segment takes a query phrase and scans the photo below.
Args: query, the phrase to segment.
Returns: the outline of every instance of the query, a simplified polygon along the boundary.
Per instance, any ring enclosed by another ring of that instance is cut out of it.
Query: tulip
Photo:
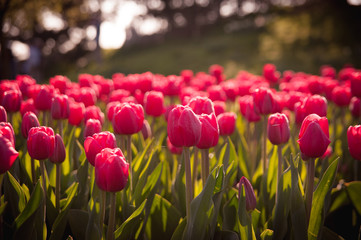
[[[95,105],[96,99],[96,93],[94,89],[89,87],[83,87],[80,89],[79,96],[79,102],[85,103],[84,104],[85,108],[86,107]]]
[[[343,107],[348,106],[350,102],[352,97],[350,88],[345,86],[338,86],[334,88],[332,92],[332,99],[334,103],[338,106]]]
[[[252,211],[256,208],[257,200],[256,202],[256,197],[252,186],[248,179],[246,177],[242,176],[238,184],[239,191],[238,194],[239,198],[241,198],[241,195],[243,191],[242,188],[246,189],[245,190],[246,206],[246,210],[248,211]]]
[[[164,111],[164,97],[162,93],[161,92],[153,91],[149,91],[151,92],[146,92],[144,96],[144,106],[146,114],[150,116],[157,117],[158,117],[162,115]]]
[[[30,87],[36,84],[36,80],[31,77],[32,76],[26,75],[17,75],[16,78],[16,80],[19,86],[19,88],[24,98],[25,97],[29,97],[28,91],[29,87]]]
[[[272,92],[270,89],[263,87],[259,87],[261,88],[257,88],[253,93],[253,96],[255,111],[260,114],[263,115],[267,115],[273,112],[274,106],[274,97]]]
[[[186,70],[182,70],[180,74],[183,79],[183,83],[184,82],[187,84],[189,84],[193,77],[193,72],[192,70],[184,69]]]
[[[55,90],[53,86],[49,85],[42,85],[40,88],[40,89],[34,100],[34,104],[36,108],[37,109],[41,111],[47,111],[51,109],[52,101],[52,99],[55,93]]]
[[[104,114],[98,106],[93,105],[85,108],[84,116],[84,120],[85,124],[89,119],[96,119],[100,121],[102,125],[104,122]]]
[[[49,159],[51,162],[55,164],[56,168],[56,184],[55,188],[56,204],[56,208],[59,212],[60,206],[60,190],[61,166],[60,164],[65,161],[66,154],[65,147],[62,138],[59,134],[56,134],[55,139],[55,145],[53,154]]]
[[[69,116],[69,106],[68,97],[65,95],[55,95],[53,99],[52,98],[51,112],[52,118],[57,120],[60,119],[67,119]]]
[[[1,155],[0,162],[0,174],[2,174],[9,170],[12,166],[19,154],[15,149],[15,147],[13,143],[7,137],[0,133],[0,157]]]
[[[30,156],[35,159],[40,160],[44,160],[48,158],[53,155],[55,140],[53,128],[41,126],[39,127],[34,127],[29,130],[27,142],[28,151]]]
[[[68,120],[69,124],[70,124],[74,126],[79,126],[82,121],[84,117],[85,108],[84,104],[80,102],[80,103],[72,101],[70,101],[69,104],[69,116]]]
[[[84,148],[87,159],[91,165],[95,166],[95,159],[97,154],[100,153],[102,149],[107,148],[116,148],[116,139],[113,133],[107,132],[109,131],[103,131],[105,132],[100,132],[87,137],[84,142]]]
[[[359,161],[361,161],[361,125],[357,125],[355,126],[350,126],[347,131],[348,148],[350,153],[353,158]]]
[[[222,88],[225,94],[226,94],[227,100],[234,102],[239,93],[239,83],[237,81],[233,80],[229,80],[221,83]]]
[[[13,128],[11,124],[7,122],[0,122],[0,134],[7,138],[14,146],[15,148],[15,134]]]
[[[2,100],[2,105],[8,113],[12,112],[16,112],[20,110],[22,99],[22,95],[20,91],[18,90],[9,90],[4,92]]]
[[[170,141],[168,136],[167,139],[167,146],[171,153],[178,155],[182,154],[182,150],[184,150],[180,147],[175,147]]]
[[[194,97],[188,102],[188,106],[192,109],[195,114],[200,115],[203,113],[204,114],[210,114],[214,112],[214,107],[212,102],[209,98],[205,97]]]
[[[23,100],[21,104],[20,111],[20,112],[23,117],[25,113],[28,112],[32,112],[36,115],[38,115],[38,110],[35,108],[34,101],[32,98],[30,98],[28,99],[24,101]]]
[[[147,120],[145,119],[144,118],[143,125],[142,130],[141,130],[143,137],[144,141],[145,140],[151,137],[152,135],[152,131],[150,126]]]
[[[361,97],[361,73],[359,72],[353,72],[351,75],[351,92],[353,96],[355,96],[359,98]]]
[[[248,122],[258,122],[261,118],[261,117],[255,110],[254,105],[253,96],[249,95],[245,95],[247,96],[242,97],[239,99],[240,109],[242,116],[245,117]]]
[[[214,111],[216,115],[217,116],[218,116],[226,111],[226,103],[223,101],[214,101],[213,103],[214,107]]]
[[[222,75],[224,70],[225,69],[221,66],[217,64],[215,64],[210,66],[209,71],[210,75],[214,76],[216,79],[219,84],[223,79]]]
[[[311,211],[313,191],[314,176],[315,172],[314,167],[315,158],[320,157],[325,153],[330,142],[329,137],[329,130],[328,121],[326,117],[321,117],[316,114],[309,114],[304,120],[301,126],[298,142],[302,153],[302,157],[305,161],[309,159],[308,163],[307,172],[307,181],[305,197],[306,201],[306,207],[307,219],[309,219]]]
[[[318,95],[314,95],[305,99],[304,104],[306,115],[315,114],[320,115],[318,116],[323,117],[327,116],[327,101],[325,97]]]
[[[37,116],[32,112],[26,112],[23,117],[21,127],[21,131],[24,138],[26,139],[28,138],[28,134],[29,130],[33,127],[39,127],[40,125]]]
[[[112,121],[114,130],[116,134],[122,134],[129,135],[137,133],[142,129],[144,119],[144,115],[143,108],[141,105],[132,103],[120,103],[114,110],[114,114],[113,119]]]
[[[351,113],[354,118],[359,118],[361,114],[361,102],[360,98],[354,97],[353,96],[350,102],[349,108]]]
[[[101,132],[102,126],[100,121],[96,119],[90,119],[86,122],[84,130],[84,138],[89,137],[87,136],[92,136],[93,134]]]
[[[7,122],[7,113],[4,107],[0,105],[0,122]]]
[[[333,67],[326,65],[322,66],[321,67],[321,74],[323,77],[327,77],[330,78],[335,79],[336,75],[336,71]]]
[[[69,86],[70,85],[70,81],[67,77],[59,75],[52,77],[49,81],[50,85],[54,86],[55,89],[58,89],[61,94],[65,94],[65,92]]]
[[[231,112],[226,112],[217,116],[217,120],[219,125],[220,135],[223,136],[229,136],[234,133],[236,122],[237,116],[235,113]]]
[[[107,119],[111,122],[113,118],[114,114],[114,111],[117,105],[121,104],[120,103],[119,101],[115,101],[113,102],[109,102],[106,107],[106,113]]]
[[[120,102],[125,98],[129,96],[130,96],[130,92],[126,90],[122,89],[118,89],[113,91],[112,92],[109,97],[109,103],[112,102]]]
[[[290,133],[289,122],[287,116],[284,114],[276,113],[271,115],[270,115],[268,119],[268,123],[267,132],[268,138],[272,144],[277,145],[279,145],[287,143],[290,137]]]
[[[115,212],[116,214],[116,197],[115,193],[123,189],[126,185],[128,180],[129,170],[129,164],[126,162],[123,154],[119,148],[105,148],[96,156],[95,165],[95,181],[98,187],[102,190],[110,193],[110,205],[111,205],[109,213],[108,229],[107,234],[107,239],[114,239]],[[103,222],[101,218],[101,229],[103,226]],[[105,205],[105,199],[103,199],[103,204]],[[102,219],[104,215],[103,211],[101,217]],[[105,206],[103,206],[104,211],[105,210]]]

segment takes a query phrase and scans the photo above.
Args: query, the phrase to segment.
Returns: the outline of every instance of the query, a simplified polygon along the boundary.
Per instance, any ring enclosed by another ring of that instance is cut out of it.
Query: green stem
[[[133,176],[132,171],[132,158],[131,143],[131,139],[132,135],[127,135],[127,154],[129,166],[129,170],[130,182],[129,187],[130,185],[130,194],[132,191],[133,187],[132,174]]]
[[[40,168],[42,179],[43,196],[43,223],[45,226],[46,222],[46,194],[47,196],[46,191],[46,186],[45,171],[45,167],[44,160],[40,160]]]
[[[72,149],[73,165],[73,169],[76,170],[78,169],[78,159],[76,153],[76,146],[74,145]],[[77,126],[72,126],[72,130],[71,130],[72,132],[74,128],[74,132],[76,127]],[[75,140],[71,140],[73,144],[73,142]]]
[[[58,121],[58,128],[59,134],[63,139],[63,122],[60,118]]]
[[[116,192],[111,192],[110,195],[110,205],[109,220],[107,234],[107,240],[113,240],[114,238],[114,228],[115,222],[116,204]]]
[[[203,187],[204,188],[206,181],[206,175],[205,171],[206,167],[205,166],[205,162],[204,158],[205,158],[203,150],[201,150],[201,176]]]
[[[36,179],[35,168],[35,161],[32,157],[31,160],[31,167],[32,181],[34,185],[36,180],[35,177]]]
[[[312,206],[313,190],[314,181],[315,171],[314,167],[315,163],[315,158],[314,160],[313,158],[308,161],[307,172],[307,178],[306,193],[305,197],[306,201],[306,206],[307,222],[309,222],[311,211]]]
[[[56,199],[56,208],[59,213],[60,207],[60,186],[61,170],[61,164],[59,163],[54,164],[56,165],[56,187],[55,191]]]
[[[191,207],[190,209],[191,202],[193,198],[193,192],[191,180],[191,176],[190,157],[190,151],[188,147],[184,147],[184,158],[185,162],[186,184],[186,206],[187,222],[190,223],[191,223]]]
[[[203,149],[201,150],[202,152],[202,158],[204,170],[203,183],[203,187],[205,186],[209,173],[209,149]]]
[[[197,178],[197,174],[198,160],[198,148],[196,147],[194,147],[194,154],[193,165],[192,182],[192,189],[194,190],[195,188],[195,183]],[[192,193],[194,196],[194,192]]]
[[[263,171],[264,175],[266,173],[267,165],[267,126],[268,122],[267,115],[263,116],[263,150],[262,148],[263,152]]]
[[[278,190],[279,190],[278,187],[282,173],[283,166],[282,151],[283,146],[281,145],[276,146],[278,147],[278,167],[277,180],[276,195],[275,194],[276,198],[276,206],[277,204],[278,198],[277,200]]]
[[[14,125],[13,122],[13,112],[9,112],[8,115],[8,122],[13,126]]]
[[[103,230],[104,220],[106,204],[106,191],[102,191],[101,189],[101,197],[100,214],[100,228],[102,236],[103,236]]]

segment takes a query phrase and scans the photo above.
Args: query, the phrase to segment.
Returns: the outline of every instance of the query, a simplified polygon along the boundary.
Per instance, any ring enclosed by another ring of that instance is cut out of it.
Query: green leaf
[[[315,239],[316,240],[319,234],[323,221],[323,217],[322,213],[324,205],[324,200],[327,194],[331,189],[336,175],[338,163],[339,159],[335,159],[330,165],[323,176],[316,189],[313,195],[313,199],[310,218],[308,230],[308,239],[311,240]]]
[[[102,231],[99,228],[99,220],[97,212],[95,205],[91,210],[89,209],[88,211],[90,212],[89,217],[86,228],[85,235],[85,239],[88,240],[97,240],[101,239],[102,235]]]
[[[177,167],[177,170],[175,179],[172,185],[172,193],[173,197],[175,200],[175,206],[179,209],[182,214],[182,216],[185,216],[186,212],[186,201],[185,190],[186,192],[185,185],[185,167],[182,161],[184,160],[184,154],[183,154],[178,158],[180,162]]]
[[[131,239],[134,235],[135,231],[140,224],[141,222],[141,217],[145,207],[147,200],[147,199],[143,201],[143,202],[133,213],[115,232],[114,235],[115,235],[115,239]]]
[[[219,174],[222,174],[224,168],[220,167],[216,167],[211,173],[208,178],[205,186],[201,193],[194,199],[192,200],[191,205],[191,215],[190,219],[187,219],[187,224],[186,231],[184,234],[184,239],[202,239],[206,236],[204,235],[209,231],[208,227],[210,220],[210,216],[209,212],[213,207],[213,203],[212,199],[214,190],[216,184],[216,180]]]
[[[185,219],[181,219],[181,220],[178,225],[172,236],[171,240],[182,240],[183,238],[183,234],[186,227],[187,222],[185,217]]]
[[[154,144],[154,140],[153,138],[143,150],[142,153],[137,155],[133,160],[133,184],[137,184],[137,182],[140,177],[139,177],[146,167],[147,166],[144,166],[149,164],[148,162],[151,157],[148,158],[148,161],[145,161],[144,159],[151,145],[152,146]],[[155,152],[155,149],[154,148],[152,152],[151,156],[153,153],[154,150]]]
[[[79,183],[75,182],[66,190],[66,192],[68,195],[66,199],[65,198],[65,203],[63,207],[62,206],[62,210],[65,210],[69,208],[71,203],[76,195]]]
[[[217,231],[215,234],[214,240],[239,240],[238,234],[236,232],[230,231]]]
[[[273,234],[274,234],[273,230],[267,229],[265,229],[261,234],[260,236],[262,240],[272,240],[273,238]]]
[[[331,191],[332,202],[329,211],[329,213],[331,213],[341,207],[345,205],[350,204],[350,200],[346,189],[344,188],[343,188],[339,190],[335,188]]]
[[[267,173],[267,192],[270,200],[275,197],[277,185],[278,158],[278,154],[277,147],[274,146],[273,149],[273,153],[270,159],[269,158],[269,163]]]
[[[302,240],[307,239],[307,227],[306,212],[302,194],[299,184],[299,176],[298,171],[295,165],[295,161],[297,161],[296,157],[293,161],[292,156],[290,160],[291,173],[292,177],[291,196],[291,209],[290,213],[291,217],[293,231],[293,235],[295,240]]]
[[[52,227],[50,238],[50,240],[59,240],[63,239],[63,237],[67,222],[68,209],[64,210],[66,211],[61,211],[59,215],[57,217]]]
[[[153,201],[150,212],[150,218],[147,222],[150,231],[148,234],[151,239],[170,239],[173,233],[177,227],[179,222],[181,218],[181,214],[171,203],[160,195],[156,194]]]
[[[17,229],[31,216],[33,215],[40,206],[40,203],[41,205],[43,199],[41,186],[39,180],[32,193],[29,201],[26,205],[24,209],[15,220],[14,223]]]
[[[322,239],[320,240],[344,240],[344,238],[343,238],[328,228],[327,227],[323,227],[322,230]]]
[[[346,190],[353,204],[353,205],[359,214],[361,215],[361,181],[354,181],[352,182],[344,184],[346,185]]]
[[[26,205],[26,193],[24,193],[23,189],[17,181],[11,174],[8,170],[7,173],[7,174],[9,181],[11,184],[13,188],[16,192],[18,197],[18,208],[19,212],[22,212],[24,209]]]
[[[242,240],[247,240],[251,239],[252,240],[256,240],[255,233],[253,227],[252,222],[248,213],[246,209],[246,194],[243,185],[241,187],[240,193],[241,192],[239,201],[238,210],[238,216],[239,224],[238,224],[240,235]]]
[[[72,208],[82,209],[80,208],[86,209],[86,205],[89,197],[90,186],[89,186],[88,161],[82,161],[82,162],[78,169],[76,174],[76,178],[79,184],[79,191],[77,195],[77,197],[73,204],[75,206]]]
[[[74,238],[75,239],[85,239],[86,230],[87,228],[87,224],[89,220],[89,213],[83,210],[74,209],[70,209],[68,215],[68,221],[72,234],[73,232]]]
[[[238,200],[236,196],[236,191],[234,191],[234,193],[232,197],[224,204],[223,209],[223,219],[222,230],[236,231],[237,230],[238,231],[237,221],[238,217],[237,212],[238,204]]]

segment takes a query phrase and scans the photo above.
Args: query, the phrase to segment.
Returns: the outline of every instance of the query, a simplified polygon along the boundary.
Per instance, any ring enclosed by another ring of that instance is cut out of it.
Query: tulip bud
[[[234,132],[237,116],[235,113],[231,112],[227,112],[220,114],[217,118],[221,136],[229,136]]]
[[[143,125],[142,130],[141,130],[144,140],[145,140],[151,137],[152,135],[151,127],[150,126],[147,120],[145,119],[144,118]]]
[[[181,147],[175,147],[170,141],[168,136],[167,138],[167,146],[171,153],[178,155],[182,154],[183,148]]]
[[[361,125],[357,125],[355,126],[350,126],[348,129],[347,134],[348,146],[351,156],[355,159],[361,161]]]
[[[268,138],[272,144],[277,145],[283,144],[287,143],[290,137],[290,133],[289,122],[287,116],[284,114],[276,113],[271,115],[270,115],[268,119],[268,123],[267,132]]]
[[[320,115],[318,116],[323,117],[327,116],[327,101],[325,97],[318,95],[313,95],[305,99],[304,104],[306,115],[315,114]]]
[[[150,116],[157,117],[161,116],[163,114],[164,110],[164,97],[162,93],[161,92],[153,91],[148,91],[150,92],[146,92],[144,98],[144,106],[146,114]]]
[[[349,108],[351,113],[354,118],[356,118],[360,117],[361,113],[361,102],[360,98],[354,97],[353,96],[350,102]]]
[[[217,145],[219,138],[219,128],[218,124],[217,119],[214,113],[213,113],[209,115],[203,114],[199,116],[199,119],[201,123],[201,136],[197,146],[200,149],[208,149]]]
[[[330,142],[329,137],[329,130],[328,121],[326,117],[321,117],[316,114],[309,114],[304,120],[301,127],[299,135],[298,143],[301,151],[306,158],[316,158],[322,156],[326,150]]]
[[[352,95],[360,98],[361,96],[361,73],[359,72],[353,72],[351,75],[351,89]]]
[[[214,107],[212,102],[209,98],[205,97],[194,97],[188,102],[188,106],[192,109],[195,114],[200,115],[203,113],[204,114],[210,114],[214,112]]]
[[[24,138],[26,139],[28,138],[28,134],[29,130],[33,127],[39,127],[40,125],[37,116],[32,112],[26,112],[23,117],[21,127],[21,131]]]
[[[0,122],[7,122],[7,113],[4,107],[2,106],[0,106]]]
[[[69,116],[68,120],[69,124],[73,125],[74,126],[79,126],[82,121],[84,117],[85,108],[83,103],[73,102],[75,101],[70,101],[69,104]]]
[[[260,114],[262,115],[266,115],[272,113],[274,109],[274,99],[272,91],[270,89],[263,87],[259,87],[261,88],[257,88],[253,93],[253,96],[255,111]]]
[[[56,134],[55,139],[54,151],[52,155],[49,159],[52,163],[60,163],[64,162],[66,156],[66,152],[65,147],[63,141],[63,140],[59,134]]]
[[[55,95],[53,99],[52,98],[51,113],[53,119],[67,119],[69,116],[69,104],[67,95]]]
[[[84,148],[86,156],[88,160],[91,165],[95,166],[95,159],[97,154],[101,152],[102,149],[107,148],[116,148],[116,139],[113,133],[107,132],[109,131],[103,131],[105,132],[100,132],[87,137],[84,142]]]
[[[55,140],[53,128],[41,126],[39,127],[34,127],[29,130],[27,142],[27,146],[29,155],[34,159],[40,160],[44,160],[48,158],[53,155],[55,144]]]
[[[2,100],[2,105],[6,110],[8,112],[16,112],[20,110],[22,99],[22,95],[20,91],[18,90],[9,90],[4,92]]]
[[[89,137],[87,136],[92,136],[93,134],[101,132],[102,126],[100,121],[96,119],[90,119],[86,122],[84,130],[84,138]]]
[[[9,170],[12,166],[19,154],[15,149],[14,144],[5,136],[0,133],[0,157],[1,155],[0,162],[0,174],[2,174]]]
[[[238,184],[239,192],[238,197],[239,195],[239,198],[242,193],[242,188],[246,189],[245,190],[246,204],[246,209],[247,211],[251,211],[255,209],[257,203],[255,194],[252,186],[248,179],[246,177],[242,176]]]
[[[128,179],[129,171],[129,164],[126,162],[123,154],[119,148],[109,149],[111,148],[105,148],[96,156],[95,163],[95,181],[97,185],[101,190],[109,192],[116,192],[121,190],[126,186]]]
[[[14,146],[15,148],[15,134],[13,128],[11,124],[7,122],[0,122],[0,134],[7,138]]]
[[[201,131],[201,122],[189,106],[185,106],[178,105],[170,111],[168,118],[168,123],[167,130],[169,138],[172,144],[177,147],[189,147],[197,145],[200,139]]]
[[[334,88],[332,92],[332,100],[336,105],[341,107],[348,106],[350,102],[352,97],[350,88],[345,86],[338,86]]]
[[[128,103],[121,103],[115,108],[112,122],[115,134],[122,134],[129,135],[137,133],[142,129],[144,119],[144,115],[143,108],[140,104]]]

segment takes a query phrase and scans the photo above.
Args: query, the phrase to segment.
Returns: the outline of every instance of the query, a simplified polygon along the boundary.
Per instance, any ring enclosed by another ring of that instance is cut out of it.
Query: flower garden
[[[166,76],[149,72],[125,75],[117,72],[109,80],[100,75],[80,74],[76,82],[72,82],[65,76],[55,76],[49,80],[49,84],[38,84],[31,76],[20,75],[14,80],[5,80],[0,83],[0,235],[1,239],[232,239],[356,239],[359,235],[361,219],[361,189],[359,161],[361,161],[361,128],[360,124],[361,106],[361,71],[348,65],[337,72],[332,66],[322,66],[318,75],[290,71],[278,72],[273,64],[265,64],[261,76],[241,70],[233,79],[226,79],[221,65],[212,65],[207,73],[184,70],[178,75]]]

